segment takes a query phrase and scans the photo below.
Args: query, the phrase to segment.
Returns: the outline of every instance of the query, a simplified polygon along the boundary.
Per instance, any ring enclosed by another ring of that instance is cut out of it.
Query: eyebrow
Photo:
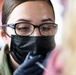
[[[21,19],[16,20],[18,21],[22,21],[27,22],[31,22],[31,20]]]
[[[49,19],[45,19],[41,20],[42,22],[51,21],[53,22],[51,18],[47,18]]]
[[[49,19],[45,19],[41,20],[41,22],[52,21],[53,22],[51,18],[47,18]],[[31,20],[21,19],[16,20],[18,21],[29,22],[31,22]]]

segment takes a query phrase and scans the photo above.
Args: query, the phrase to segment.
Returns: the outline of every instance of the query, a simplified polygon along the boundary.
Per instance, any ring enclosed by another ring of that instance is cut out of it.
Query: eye
[[[40,29],[43,31],[47,31],[51,30],[51,26],[49,25],[43,25],[43,27],[42,25]]]
[[[18,27],[17,30],[24,32],[25,31],[26,32],[30,30],[30,28],[28,27]]]
[[[51,29],[47,27],[46,27],[44,27],[40,28],[44,31],[47,31]]]
[[[31,25],[30,25],[27,23],[20,23],[16,25],[16,31],[19,32],[25,32],[26,33],[30,31],[31,29]]]

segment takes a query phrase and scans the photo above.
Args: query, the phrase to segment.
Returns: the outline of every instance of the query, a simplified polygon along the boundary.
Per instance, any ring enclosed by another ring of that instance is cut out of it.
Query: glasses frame
[[[45,24],[55,24],[52,26],[56,27],[57,30],[58,26],[56,23],[49,23],[51,22],[47,23],[43,23],[38,25],[31,24],[33,23],[23,22],[18,22],[20,23],[9,24],[5,24],[1,27],[9,27],[15,30],[16,35],[20,36],[22,35],[18,35],[16,32],[16,25],[22,23],[26,23],[32,25],[34,28],[31,34],[26,36],[29,36],[34,32],[35,28],[38,28],[41,35],[44,36],[46,36],[42,34],[40,30],[40,27],[44,25]],[[7,33],[6,34],[9,36]]]

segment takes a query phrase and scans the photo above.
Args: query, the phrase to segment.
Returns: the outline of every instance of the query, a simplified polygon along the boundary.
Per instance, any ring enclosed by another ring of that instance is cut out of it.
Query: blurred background
[[[56,19],[55,23],[58,24],[58,31],[55,37],[55,40],[57,45],[61,45],[62,43],[62,32],[63,18],[64,14],[66,10],[67,4],[67,0],[51,0],[53,4],[55,12]],[[0,25],[2,25],[1,20],[1,12],[2,8],[3,0],[0,0]],[[0,38],[0,50],[4,44],[4,43],[1,37]]]
[[[53,4],[55,12],[55,20],[56,18],[55,23],[59,24],[58,25],[58,29],[57,33],[55,37],[56,44],[58,45],[62,45],[62,35],[63,23],[63,19],[65,12],[67,8],[67,1],[69,0],[51,0]]]
[[[0,0],[0,27],[2,25],[1,20],[1,16],[2,8],[3,0]],[[4,44],[2,38],[0,36],[0,50]]]

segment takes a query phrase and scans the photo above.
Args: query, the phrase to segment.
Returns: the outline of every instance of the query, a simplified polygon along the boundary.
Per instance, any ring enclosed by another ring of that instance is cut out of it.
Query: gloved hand
[[[41,59],[42,61],[41,56],[35,56],[31,59],[28,59],[23,62],[14,72],[13,75],[42,75],[43,71],[43,69],[42,69],[35,63],[41,61]]]

